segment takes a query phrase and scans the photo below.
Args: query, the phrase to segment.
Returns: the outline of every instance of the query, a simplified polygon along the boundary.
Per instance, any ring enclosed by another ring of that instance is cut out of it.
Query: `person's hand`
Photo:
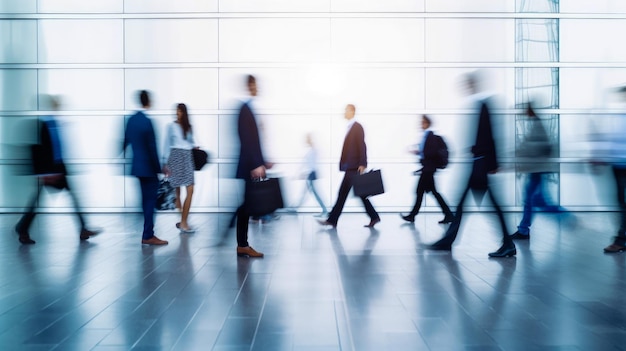
[[[270,162],[266,162],[265,164],[265,168],[267,169],[271,169],[274,165],[274,163]]]
[[[165,166],[163,168],[163,174],[167,177],[169,177],[171,173],[169,167]]]
[[[264,166],[260,166],[254,169],[250,172],[251,176],[252,179],[256,179],[265,178],[266,174],[266,167]]]
[[[492,170],[491,170],[487,173],[491,174],[495,174],[500,170],[497,168]]]
[[[358,172],[359,174],[363,174],[366,168],[365,166],[359,166],[358,168]]]

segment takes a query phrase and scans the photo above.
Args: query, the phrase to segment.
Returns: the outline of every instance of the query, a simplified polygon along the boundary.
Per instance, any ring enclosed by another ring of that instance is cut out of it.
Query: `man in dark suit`
[[[159,184],[158,174],[161,170],[156,144],[156,139],[155,134],[151,120],[147,117],[145,112],[150,108],[151,104],[149,93],[145,90],[139,91],[139,99],[143,109],[137,112],[129,118],[126,127],[123,147],[124,151],[129,144],[132,148],[133,152],[133,156],[131,168],[131,174],[137,177],[140,183],[142,198],[142,206],[144,217],[144,225],[142,239],[142,244],[153,245],[165,245],[169,242],[160,239],[154,235],[154,216]]]
[[[240,144],[240,154],[235,178],[242,179],[246,182],[250,182],[255,179],[265,178],[266,174],[266,168],[271,168],[271,164],[265,162],[262,151],[258,128],[253,110],[253,100],[257,95],[257,86],[255,77],[251,75],[247,75],[247,88],[250,95],[250,99],[242,104],[238,116],[238,133]],[[237,247],[236,252],[238,256],[247,257],[263,257],[264,254],[253,249],[248,242],[248,228],[250,217],[248,206],[244,199],[244,203],[237,209],[236,216],[236,223]]]
[[[459,230],[463,211],[463,204],[470,189],[481,197],[487,192],[489,193],[490,199],[496,211],[501,227],[503,242],[501,247],[496,251],[488,254],[491,257],[501,257],[514,256],[516,253],[516,248],[512,240],[508,234],[504,218],[501,210],[492,192],[489,188],[489,184],[488,175],[497,173],[498,167],[495,144],[490,117],[490,112],[487,101],[487,98],[479,94],[478,78],[474,72],[466,76],[466,85],[469,92],[476,101],[479,113],[479,117],[475,142],[471,150],[473,154],[473,164],[471,173],[466,187],[462,195],[458,205],[456,214],[444,237],[427,248],[434,250],[441,250],[450,251],[452,244],[456,238]]]
[[[420,161],[423,166],[416,190],[417,195],[415,203],[411,211],[408,215],[400,215],[405,221],[413,223],[420,209],[423,198],[424,192],[431,192],[438,202],[444,214],[444,218],[438,223],[442,224],[451,223],[454,216],[450,209],[440,194],[437,192],[434,179],[434,175],[437,169],[438,152],[437,148],[436,137],[430,129],[431,121],[428,116],[423,115],[421,123],[424,134],[422,142],[416,152],[420,157]]]
[[[63,159],[61,137],[58,125],[53,115],[42,118],[40,133],[40,144],[33,146],[32,152],[34,172],[39,178],[39,186],[26,212],[17,224],[15,229],[19,236],[19,241],[23,244],[35,244],[36,242],[30,238],[29,229],[36,215],[35,210],[36,204],[43,187],[67,190],[74,203],[75,210],[79,220],[81,228],[79,236],[81,240],[85,240],[99,233],[99,231],[88,230],[83,217],[76,197],[70,188],[67,179],[67,171]],[[60,102],[57,97],[50,97],[50,102],[52,110],[58,110],[60,106]]]
[[[362,125],[355,121],[355,106],[351,104],[346,106],[344,117],[348,122],[348,130],[344,140],[339,167],[341,171],[345,172],[343,180],[340,186],[337,200],[331,211],[327,220],[318,222],[323,225],[331,225],[334,229],[337,225],[338,219],[341,214],[349,193],[353,185],[353,179],[364,172],[367,166],[367,154],[366,145],[364,139],[364,131]],[[380,222],[380,217],[369,200],[365,197],[361,197],[363,204],[370,219],[370,223],[364,226],[372,229],[376,224]]]

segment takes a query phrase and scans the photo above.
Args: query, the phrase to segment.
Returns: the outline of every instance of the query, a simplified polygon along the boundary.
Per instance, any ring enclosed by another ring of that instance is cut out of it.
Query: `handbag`
[[[196,171],[200,170],[209,162],[209,158],[208,153],[200,149],[196,148],[192,149],[192,154],[194,163],[194,167]]]
[[[266,178],[266,179],[247,181],[245,189],[245,202],[248,213],[252,216],[262,216],[272,213],[278,209],[284,207],[279,178]]]
[[[171,186],[170,181],[166,178],[159,180],[159,185],[157,193],[157,199],[155,207],[158,210],[174,210],[175,208],[176,195],[175,194],[175,188]]]
[[[382,180],[381,171],[379,170],[373,170],[359,175],[358,175],[353,178],[353,184],[354,194],[359,197],[365,197],[372,196],[384,193],[384,188]]]

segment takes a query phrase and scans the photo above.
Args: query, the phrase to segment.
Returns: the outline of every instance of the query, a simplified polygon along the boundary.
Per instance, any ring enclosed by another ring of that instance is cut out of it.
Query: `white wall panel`
[[[596,109],[605,108],[608,101],[612,98],[610,90],[618,86],[622,86],[626,80],[626,70],[619,68],[560,68],[560,102],[561,108]]]
[[[333,19],[331,23],[332,44],[332,59],[340,61],[373,62],[422,62],[424,58],[424,21],[420,19],[399,19],[395,18],[375,19],[357,18],[353,19]]]
[[[114,115],[110,116],[57,116],[57,122],[60,129],[60,134],[62,139],[63,155],[66,160],[81,159],[113,159],[120,158],[122,154],[122,145],[124,133],[124,116],[120,115]]]
[[[218,0],[178,0],[174,1],[168,0],[152,0],[148,1],[142,0],[124,0],[124,12],[129,13],[162,13],[195,12],[218,12]]]
[[[264,19],[258,18],[256,19],[224,19],[220,20],[219,60],[223,62],[302,62],[328,60],[329,56],[329,44],[330,40],[329,33],[329,19],[305,18],[272,18]]]
[[[309,112],[313,109],[328,109],[330,97],[343,89],[343,82],[337,77],[343,73],[340,69],[321,65],[307,65],[296,68],[266,68],[244,69],[220,69],[219,78],[220,109],[238,109],[242,100],[248,100],[248,94],[246,88],[246,78],[249,73],[257,78],[258,96],[255,102],[259,110],[268,109],[297,109]]]
[[[120,69],[43,69],[39,71],[39,90],[40,94],[61,95],[63,105],[62,108],[66,110],[90,110],[94,111],[111,110],[118,110],[123,108],[124,89],[123,80],[124,72]]]
[[[0,23],[0,63],[37,63],[37,24],[35,20],[2,20]]]
[[[119,63],[123,61],[123,20],[89,20],[75,19],[58,20],[39,20],[39,51],[38,55],[40,63]]]
[[[0,157],[4,160],[31,160],[31,152],[30,145],[38,142],[39,135],[39,131],[36,117],[20,116],[11,117],[3,116],[0,119],[0,140],[2,140],[2,147],[0,147]]]
[[[37,0],[17,0],[19,1],[11,0],[4,0],[0,2],[0,13],[37,13]]]
[[[349,0],[331,0],[331,11],[334,12],[424,12],[424,0],[397,0],[375,1]]]
[[[203,19],[151,19],[149,20],[129,20],[125,21],[124,44],[125,62],[132,63],[186,62],[217,62],[218,34],[217,20]]]
[[[123,4],[124,0],[91,0],[87,1],[81,0],[38,0],[39,13],[119,13],[123,12]]]
[[[596,0],[594,1],[580,0],[559,1],[560,13],[578,13],[582,14],[605,13],[626,13],[626,2],[613,0]]]
[[[596,20],[586,19],[560,19],[560,61],[567,62],[622,62],[626,60],[626,47],[623,45],[616,45],[615,40],[615,34],[626,32],[626,23],[622,20],[612,20],[600,19]]]
[[[365,68],[361,69],[345,69],[345,81],[343,90],[332,96],[331,106],[342,112],[347,103],[352,103],[363,111],[370,109],[383,109],[390,112],[409,109],[420,109],[424,107],[424,72],[422,68]]]
[[[318,0],[314,1],[306,0],[277,0],[269,1],[247,0],[219,0],[219,11],[223,13],[226,12],[253,12],[257,13],[272,12],[329,12],[331,0]]]
[[[2,190],[0,193],[0,207],[18,208],[19,209],[26,208],[36,190],[37,182],[33,176],[27,174],[31,170],[30,166],[22,165],[0,165],[0,186]]]
[[[504,0],[474,0],[470,1],[460,0],[425,0],[426,4],[425,6],[427,12],[500,12],[515,12],[515,5],[516,1]]]
[[[425,30],[426,35],[425,44],[426,53],[425,58],[427,62],[510,62],[514,60],[515,50],[515,35],[514,20],[510,19],[426,19]]]
[[[13,69],[11,70],[0,70],[0,110],[37,110],[37,71],[33,69]]]
[[[189,109],[217,109],[218,85],[217,69],[189,69],[182,68],[178,69],[125,69],[125,93],[126,98],[125,109],[138,109],[139,105],[137,94],[138,90],[148,90],[152,92],[152,109],[174,110],[176,103],[186,103]]]

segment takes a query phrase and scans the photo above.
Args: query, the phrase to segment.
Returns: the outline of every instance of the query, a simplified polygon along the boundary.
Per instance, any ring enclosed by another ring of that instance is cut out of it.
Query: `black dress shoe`
[[[439,251],[451,251],[451,245],[447,244],[436,243],[431,245],[426,245],[425,248],[430,250]]]
[[[496,252],[488,253],[489,257],[494,257],[498,258],[505,257],[511,257],[516,255],[516,249],[514,245],[502,245]]]
[[[30,238],[28,231],[24,230],[21,230],[16,227],[15,230],[19,237],[18,238],[19,242],[23,244],[35,244],[36,242]]]
[[[94,236],[100,233],[102,231],[98,230],[92,230],[82,229],[80,233],[80,240],[86,240],[93,236]]]
[[[514,234],[510,235],[510,238],[516,240],[529,240],[530,236],[530,234],[523,234],[518,231],[517,230]]]
[[[404,215],[400,214],[401,218],[406,221],[412,223],[414,223],[415,219],[414,216],[408,215]]]
[[[446,216],[441,220],[437,223],[442,224],[447,224],[452,222],[454,218],[454,216],[453,215],[450,215]]]
[[[369,228],[374,228],[375,225],[381,221],[380,218],[376,218],[378,219],[372,219],[369,224],[365,225],[364,226],[364,227]]]
[[[327,226],[332,226],[332,228],[336,228],[337,226],[337,224],[336,223],[332,223],[327,220],[319,220],[317,221],[320,225]]]

